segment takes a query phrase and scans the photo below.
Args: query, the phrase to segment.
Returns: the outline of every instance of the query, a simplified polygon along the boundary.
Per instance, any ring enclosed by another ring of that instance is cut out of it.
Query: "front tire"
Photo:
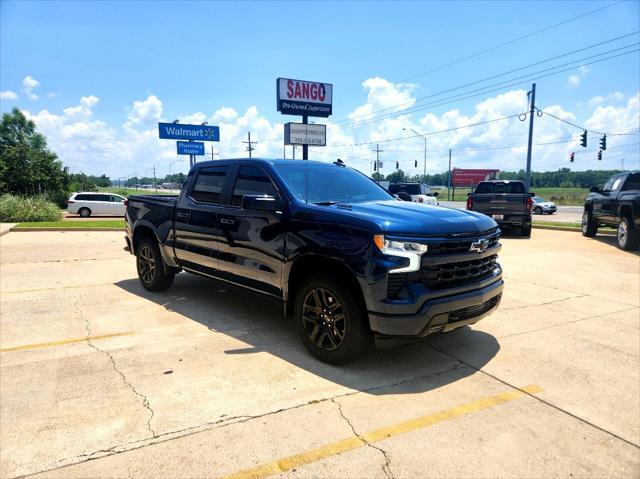
[[[91,215],[91,211],[89,208],[83,207],[78,212],[79,216],[83,217],[85,218],[90,216]]]
[[[543,211],[541,207],[535,207],[533,211],[534,214],[543,214]]]
[[[144,288],[149,291],[156,292],[165,290],[170,287],[174,279],[175,273],[165,267],[157,242],[151,238],[147,237],[142,239],[137,248],[136,255],[136,261],[138,276],[141,283]]]
[[[585,209],[582,218],[582,223],[581,227],[582,235],[586,237],[595,237],[598,229],[598,225],[588,210]]]
[[[622,217],[617,230],[618,245],[620,249],[628,251],[637,249],[640,243],[640,239],[638,231],[628,217]]]
[[[329,364],[343,364],[362,356],[371,346],[373,337],[368,325],[366,309],[352,286],[337,276],[325,273],[318,273],[310,276],[302,283],[296,295],[295,308],[295,317],[298,331],[303,343],[310,353],[318,359]]]

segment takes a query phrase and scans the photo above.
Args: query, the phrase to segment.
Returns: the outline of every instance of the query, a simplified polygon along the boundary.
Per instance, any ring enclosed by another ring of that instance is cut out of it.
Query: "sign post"
[[[277,110],[283,114],[292,115],[302,115],[302,125],[308,125],[308,117],[329,117],[332,113],[332,84],[322,83],[283,78],[277,78]],[[303,160],[308,160],[308,147],[310,143],[290,143],[293,144],[302,144],[303,148]],[[325,133],[325,145],[326,143],[326,131]]]

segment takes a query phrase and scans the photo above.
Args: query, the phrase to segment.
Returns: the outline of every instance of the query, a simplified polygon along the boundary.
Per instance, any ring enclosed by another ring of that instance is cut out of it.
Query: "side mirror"
[[[273,196],[267,195],[243,195],[241,203],[241,208],[244,209],[268,212],[274,212],[278,210],[279,202]]]
[[[594,187],[589,188],[589,192],[593,192],[597,193],[601,191],[601,190],[598,186],[594,186]]]
[[[537,195],[533,192],[530,192],[530,197],[534,197]]]
[[[440,194],[437,192],[433,192],[430,194],[434,197],[436,197]]]

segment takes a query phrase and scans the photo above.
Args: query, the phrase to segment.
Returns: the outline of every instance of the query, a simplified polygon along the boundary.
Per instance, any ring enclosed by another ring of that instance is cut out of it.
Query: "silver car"
[[[555,203],[548,201],[541,197],[532,197],[533,204],[532,211],[535,214],[553,214],[557,211],[557,207]]]

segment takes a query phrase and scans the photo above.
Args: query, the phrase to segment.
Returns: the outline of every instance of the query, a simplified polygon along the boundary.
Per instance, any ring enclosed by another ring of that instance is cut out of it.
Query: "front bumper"
[[[416,314],[396,314],[369,312],[369,320],[371,328],[375,333],[386,336],[405,337],[423,337],[442,332],[447,332],[469,324],[473,324],[496,310],[500,302],[504,283],[500,275],[496,281],[479,289],[425,301]]]

